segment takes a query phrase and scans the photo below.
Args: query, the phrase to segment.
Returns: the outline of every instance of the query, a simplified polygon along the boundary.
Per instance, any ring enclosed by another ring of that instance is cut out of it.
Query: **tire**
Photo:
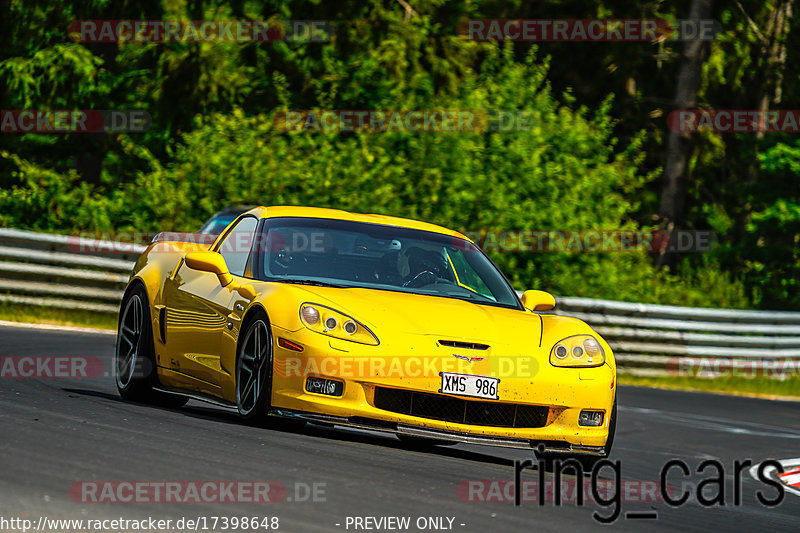
[[[153,404],[169,407],[182,407],[189,399],[179,395],[163,393],[152,389],[159,386],[154,355],[154,345],[148,298],[144,287],[137,284],[125,295],[120,308],[117,339],[114,362],[115,366],[115,380],[121,397],[129,401]]]
[[[611,418],[609,424],[609,434],[602,454],[595,456],[580,456],[574,457],[582,464],[585,473],[591,472],[596,464],[600,461],[608,458],[611,452],[613,445],[616,430],[617,412],[617,402],[615,398],[611,414]]]
[[[266,425],[270,406],[272,383],[272,374],[273,352],[271,328],[266,314],[258,311],[246,324],[237,346],[236,375],[236,403],[240,418],[249,424],[258,425]]]

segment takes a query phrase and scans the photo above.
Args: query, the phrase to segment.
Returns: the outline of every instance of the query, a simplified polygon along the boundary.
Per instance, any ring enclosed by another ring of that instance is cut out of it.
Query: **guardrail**
[[[117,314],[123,292],[136,258],[146,248],[140,245],[116,243],[61,235],[53,235],[0,227],[0,302]]]
[[[555,314],[576,317],[588,323],[610,343],[621,371],[640,375],[688,377],[753,376],[784,378],[796,375],[800,367],[800,312],[789,312],[715,309],[632,303],[571,297],[559,298]]]
[[[575,297],[559,297],[555,314],[576,317],[588,323],[608,341],[615,353],[620,371],[639,375],[678,376],[702,373],[776,373],[789,367],[800,371],[800,312],[788,312],[712,309],[631,303]],[[0,302],[117,314],[123,291],[136,258],[144,250],[145,246],[0,228]]]

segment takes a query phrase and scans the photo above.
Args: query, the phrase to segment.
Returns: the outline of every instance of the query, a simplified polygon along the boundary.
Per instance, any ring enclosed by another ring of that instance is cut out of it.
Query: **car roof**
[[[375,214],[366,214],[354,213],[342,210],[325,208],[293,206],[261,206],[247,212],[261,218],[270,218],[287,217],[333,219],[400,227],[431,232],[470,240],[461,233],[441,226],[415,220],[397,217]]]
[[[251,204],[229,204],[215,214],[214,216],[234,214],[238,215],[251,210],[259,206]]]

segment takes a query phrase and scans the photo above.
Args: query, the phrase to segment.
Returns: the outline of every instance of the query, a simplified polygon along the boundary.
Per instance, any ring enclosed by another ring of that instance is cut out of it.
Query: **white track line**
[[[116,335],[116,330],[72,326],[26,323],[0,320],[0,327],[8,327],[32,329],[84,333],[93,334]]]
[[[785,470],[795,467],[800,466],[800,458],[793,458],[789,459],[777,460],[783,466]],[[798,488],[787,485],[783,482],[783,487],[786,492],[799,496],[800,496],[800,491]],[[772,467],[767,467],[764,472],[766,475],[780,481],[780,479],[776,472],[776,469]],[[758,477],[758,470],[760,463],[750,468],[749,472],[752,478],[758,481],[760,481]]]

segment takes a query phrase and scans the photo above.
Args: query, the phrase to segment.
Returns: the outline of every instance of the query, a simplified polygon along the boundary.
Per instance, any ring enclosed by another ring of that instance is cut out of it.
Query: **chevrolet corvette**
[[[253,423],[291,419],[391,432],[406,442],[427,445],[459,442],[531,449],[552,457],[561,454],[594,461],[609,454],[616,426],[616,366],[610,346],[588,324],[574,318],[545,313],[556,305],[552,294],[529,289],[519,297],[502,273],[474,243],[460,233],[420,221],[328,209],[284,207],[257,207],[238,216],[210,245],[189,235],[158,234],[135,264],[121,304],[115,362],[116,384],[123,399],[178,407],[193,398],[236,409],[243,420]]]

